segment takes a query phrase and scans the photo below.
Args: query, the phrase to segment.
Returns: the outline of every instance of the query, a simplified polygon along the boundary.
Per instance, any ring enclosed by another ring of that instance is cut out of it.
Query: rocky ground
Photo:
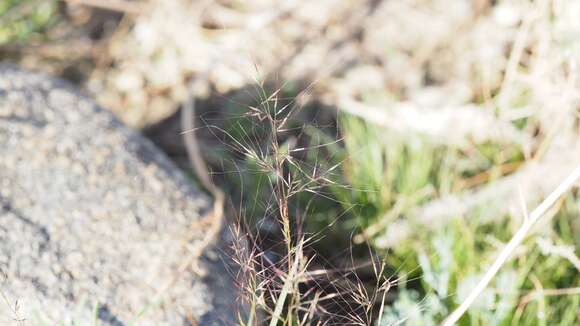
[[[195,188],[166,157],[146,139],[123,125],[110,114],[63,82],[3,65],[0,70],[0,227],[0,267],[3,277],[0,289],[5,302],[0,303],[0,320],[3,326],[23,317],[31,325],[54,324],[59,322],[80,324],[125,325],[139,317],[139,325],[227,324],[232,316],[231,301],[233,295],[226,270],[216,252],[208,252],[201,265],[205,276],[201,276],[188,269],[190,252],[202,237],[204,229],[195,223],[209,208],[210,199]]]

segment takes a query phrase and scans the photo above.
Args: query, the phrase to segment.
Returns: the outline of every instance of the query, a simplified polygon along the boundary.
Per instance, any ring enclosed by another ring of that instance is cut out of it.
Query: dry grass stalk
[[[8,309],[12,315],[12,318],[18,326],[24,326],[25,324],[25,318],[21,317],[20,312],[20,307],[18,299],[15,300],[13,304],[6,294],[0,287],[0,297],[4,303],[8,308]],[[0,274],[1,282],[5,282],[7,277],[4,272],[0,269]]]
[[[265,320],[270,325],[305,325],[330,323],[368,325],[373,321],[373,309],[378,303],[384,306],[387,292],[394,282],[382,276],[386,267],[373,259],[372,264],[377,282],[371,292],[356,275],[356,267],[344,271],[324,268],[313,270],[310,265],[316,254],[309,254],[307,249],[321,233],[311,235],[303,233],[301,222],[305,217],[295,218],[292,202],[296,196],[305,192],[316,193],[323,186],[332,182],[328,176],[337,167],[333,166],[326,170],[304,166],[294,154],[326,145],[296,147],[298,142],[293,138],[282,143],[287,135],[289,123],[302,103],[296,100],[284,105],[280,103],[280,88],[269,95],[264,92],[262,84],[258,82],[261,89],[261,104],[249,108],[247,116],[266,130],[265,146],[261,146],[252,139],[235,139],[226,131],[215,126],[208,126],[225,134],[231,141],[230,148],[255,163],[259,171],[269,177],[269,200],[265,205],[268,209],[268,218],[276,219],[278,238],[280,259],[273,261],[252,233],[239,226],[232,232],[235,238],[242,239],[234,244],[234,260],[240,267],[238,282],[245,303],[249,308],[249,316],[239,318],[241,325],[256,325]]]
[[[521,226],[499,255],[480,281],[458,308],[454,311],[443,321],[442,326],[451,326],[455,324],[467,310],[489,283],[529,233],[532,227],[563,195],[571,189],[580,177],[580,165],[578,165],[574,171],[528,216],[526,218]]]

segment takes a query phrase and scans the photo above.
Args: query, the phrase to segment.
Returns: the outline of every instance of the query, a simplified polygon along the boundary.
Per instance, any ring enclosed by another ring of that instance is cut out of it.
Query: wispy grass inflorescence
[[[384,307],[387,293],[394,281],[384,278],[385,264],[373,259],[368,264],[372,266],[376,283],[372,289],[358,277],[356,267],[344,269],[327,268],[319,263],[324,260],[313,247],[324,235],[321,230],[311,233],[305,231],[304,222],[309,218],[311,199],[305,202],[299,199],[305,194],[327,198],[326,187],[339,187],[336,175],[340,163],[327,164],[320,158],[304,160],[302,155],[310,155],[342,140],[331,140],[327,143],[311,142],[304,136],[306,128],[295,124],[294,117],[303,108],[293,100],[282,97],[283,86],[268,95],[264,82],[258,82],[259,101],[257,105],[249,107],[243,118],[250,121],[253,130],[248,130],[247,124],[237,123],[236,138],[230,130],[214,126],[209,127],[225,135],[229,149],[238,157],[250,163],[253,168],[237,170],[241,178],[244,173],[266,176],[262,186],[252,190],[258,192],[262,191],[267,195],[251,194],[255,201],[265,197],[265,203],[252,203],[263,207],[263,217],[255,223],[275,230],[269,240],[273,245],[268,245],[264,236],[250,224],[256,217],[243,215],[256,212],[256,208],[240,204],[237,213],[240,219],[231,232],[237,240],[233,246],[233,259],[239,267],[237,281],[242,294],[242,305],[248,313],[239,313],[239,323],[243,325],[257,325],[266,321],[271,325],[305,325],[335,323],[357,325],[369,325],[375,318],[377,303]],[[256,130],[261,134],[260,140],[255,136]]]

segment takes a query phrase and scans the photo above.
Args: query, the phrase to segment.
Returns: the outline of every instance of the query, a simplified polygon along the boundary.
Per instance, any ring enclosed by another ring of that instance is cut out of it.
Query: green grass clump
[[[342,181],[352,186],[333,189],[334,193],[345,205],[359,208],[351,210],[352,225],[362,228],[361,234],[379,252],[385,253],[386,261],[402,280],[397,299],[385,309],[383,324],[407,318],[409,323],[415,325],[434,325],[440,322],[463,301],[491,264],[502,247],[514,233],[518,219],[510,215],[492,220],[485,218],[487,207],[481,207],[447,225],[435,228],[416,225],[406,239],[396,244],[388,254],[380,240],[396,219],[406,219],[411,209],[443,195],[460,191],[475,177],[485,172],[487,178],[480,184],[470,185],[476,188],[482,184],[489,183],[502,174],[497,167],[503,164],[520,164],[524,157],[517,147],[501,146],[491,143],[472,146],[469,155],[462,149],[432,144],[421,138],[405,137],[382,130],[356,118],[346,117],[342,122],[344,139]],[[503,268],[490,286],[480,296],[461,321],[461,325],[483,325],[540,324],[571,325],[578,322],[578,294],[549,296],[541,294],[540,289],[577,289],[580,284],[577,269],[563,257],[542,254],[534,242],[537,237],[530,237],[520,253]],[[566,200],[560,213],[545,224],[541,237],[559,244],[571,245],[578,251],[578,224],[573,218],[578,212],[578,196]]]
[[[380,278],[389,277],[394,285],[389,291],[396,294],[382,309],[381,325],[404,321],[413,325],[437,325],[462,303],[518,227],[522,217],[509,215],[495,216],[495,209],[482,205],[435,228],[413,223],[413,213],[418,207],[445,196],[478,190],[515,171],[526,160],[518,143],[499,144],[491,142],[458,146],[441,144],[416,134],[402,134],[380,128],[358,118],[340,114],[335,129],[328,130],[311,121],[300,120],[277,102],[278,110],[273,112],[267,106],[273,99],[261,93],[261,109],[234,107],[220,132],[228,138],[222,159],[226,181],[246,223],[258,233],[264,221],[280,214],[277,198],[283,193],[288,211],[286,219],[294,230],[297,224],[304,223],[300,234],[309,237],[308,252],[313,252],[316,257],[311,264],[321,268],[337,264],[348,265],[344,249],[351,245],[350,254],[356,258],[369,258],[367,245],[387,263]],[[580,225],[572,218],[578,215],[578,194],[569,196],[556,216],[543,220],[540,234],[530,237],[481,294],[460,321],[460,325],[499,325],[542,324],[547,320],[556,325],[572,325],[578,322],[578,269],[564,257],[542,251],[535,240],[542,239],[556,246],[573,246],[578,251]],[[385,239],[400,220],[410,223],[410,231],[395,244],[386,245]],[[263,284],[255,280],[258,295],[253,302],[269,315],[276,304],[267,302],[268,290],[257,286]],[[291,291],[290,300],[309,300],[299,295],[300,291],[315,291],[300,283]],[[287,239],[287,253],[299,257],[293,249],[294,244],[300,243],[293,233]],[[288,192],[276,193],[280,177],[288,178]],[[284,123],[282,130],[267,122],[276,112],[281,113],[275,118]],[[278,315],[288,314],[288,307],[278,306]],[[276,172],[273,168],[281,159],[285,163]],[[287,315],[283,323],[299,317]],[[301,304],[285,302],[295,308]]]

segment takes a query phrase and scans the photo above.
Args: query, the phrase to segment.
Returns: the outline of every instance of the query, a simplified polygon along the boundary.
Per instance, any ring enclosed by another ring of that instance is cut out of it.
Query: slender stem
[[[497,273],[501,267],[509,258],[524,239],[533,225],[547,212],[549,208],[553,206],[575,183],[580,177],[580,165],[578,165],[574,171],[536,208],[524,222],[516,233],[501,252],[484,276],[479,282],[466,299],[462,302],[460,306],[443,321],[442,326],[450,326],[455,324],[467,310],[489,283]]]

